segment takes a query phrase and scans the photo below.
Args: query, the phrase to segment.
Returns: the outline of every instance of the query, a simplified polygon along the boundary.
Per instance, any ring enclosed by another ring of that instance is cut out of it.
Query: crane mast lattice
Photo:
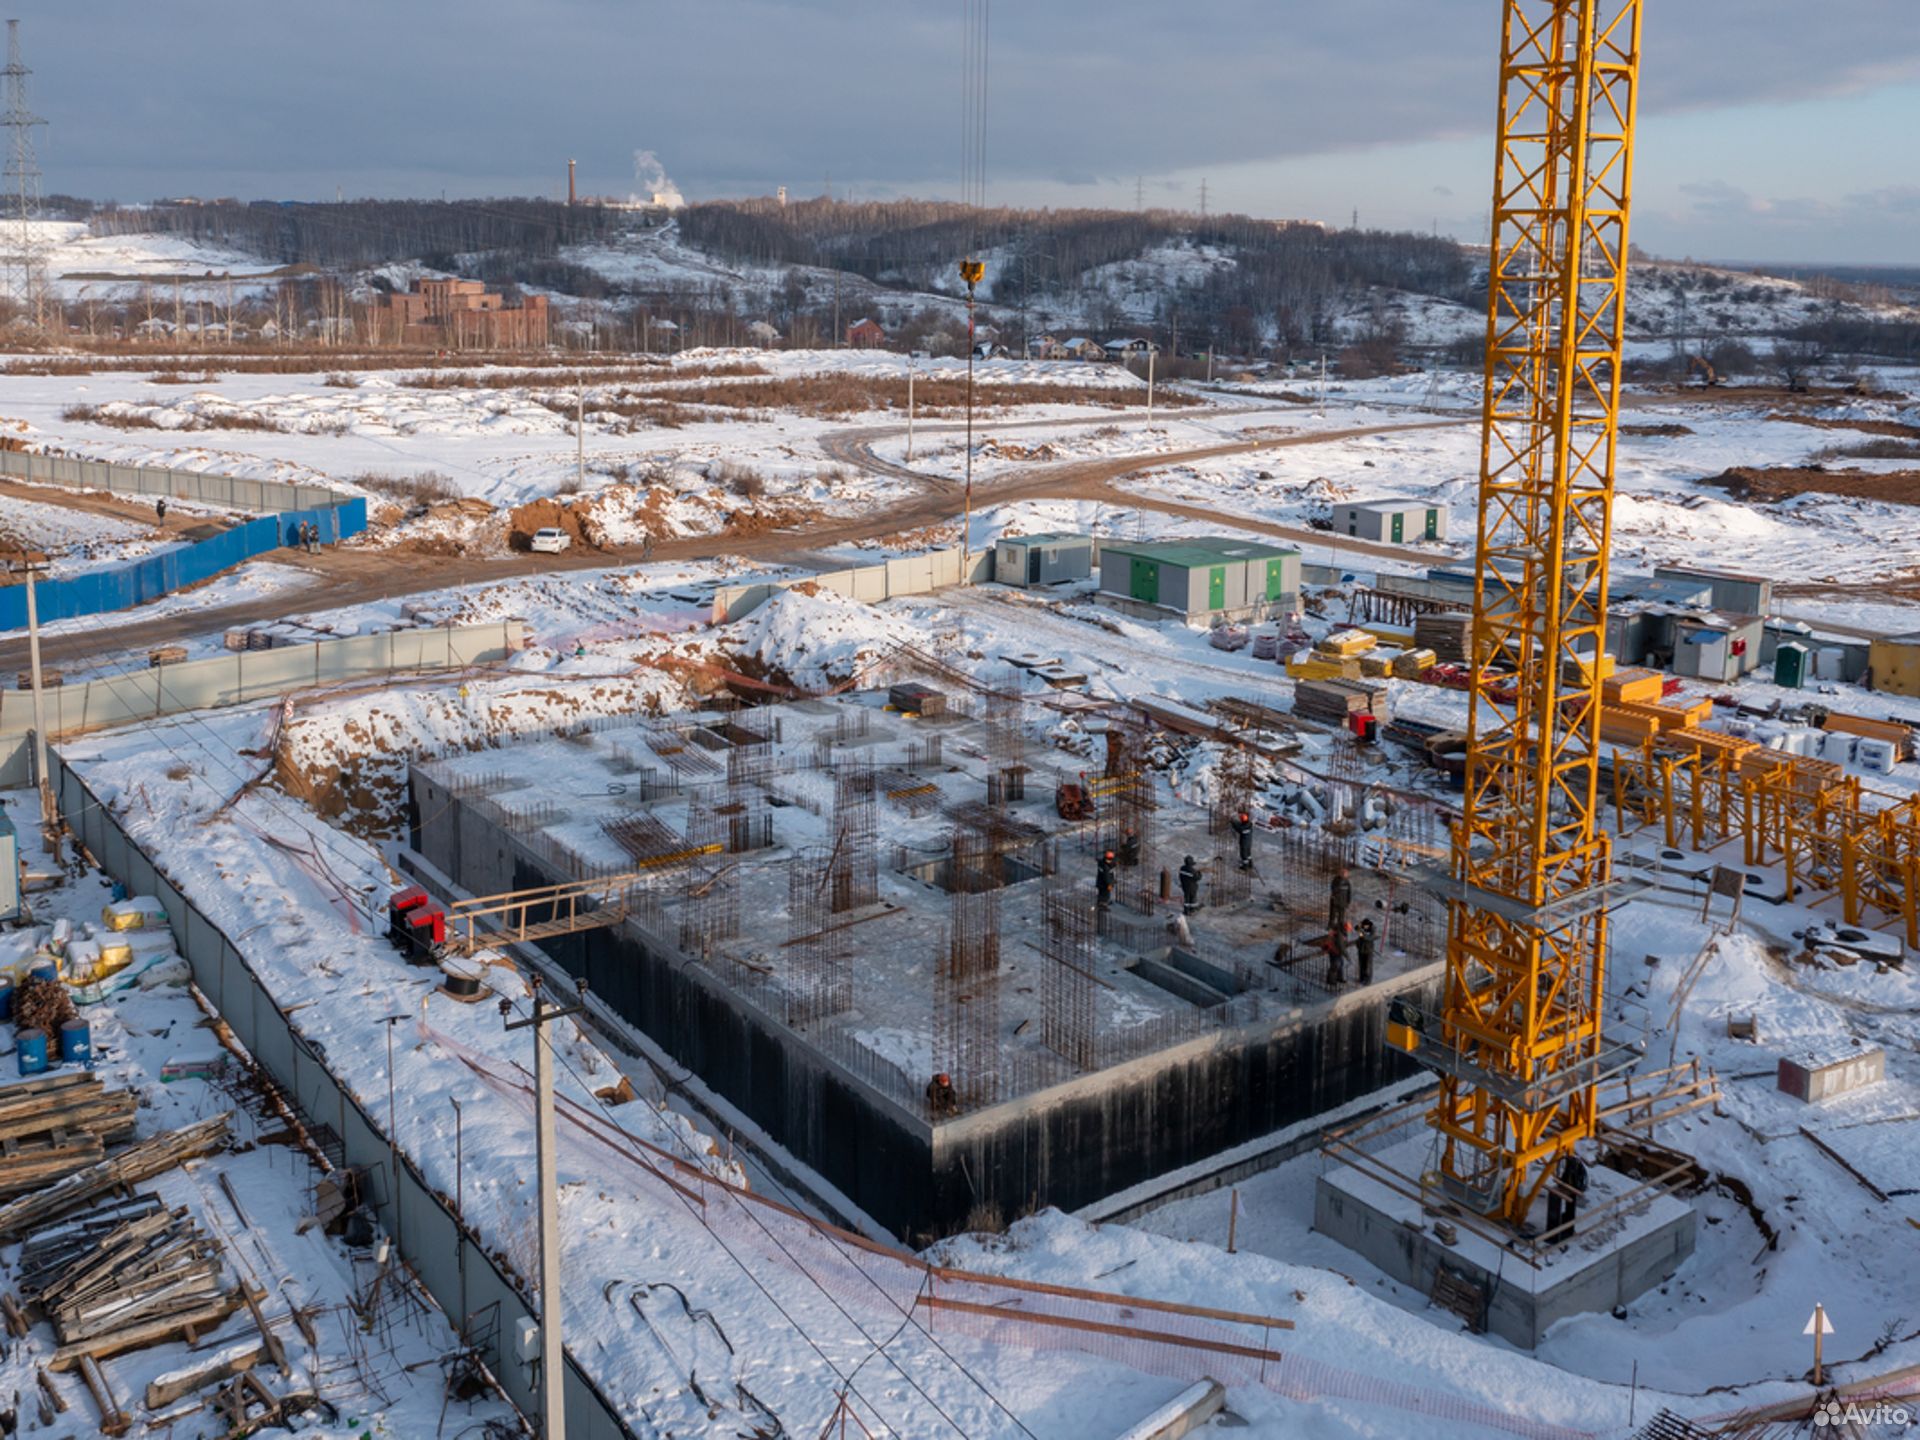
[[[1597,821],[1602,676],[1641,30],[1641,0],[1504,0],[1474,607],[1474,688],[1463,821],[1455,833],[1442,1035],[1442,1095],[1430,1118],[1441,1139],[1440,1174],[1449,1192],[1481,1213],[1521,1226],[1562,1159],[1596,1130],[1596,1085],[1623,1063],[1602,1032],[1610,858],[1609,837]]]

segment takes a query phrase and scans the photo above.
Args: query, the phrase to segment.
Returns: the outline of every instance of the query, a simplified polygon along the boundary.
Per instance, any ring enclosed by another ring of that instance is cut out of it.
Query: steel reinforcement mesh
[[[784,1276],[826,1296],[878,1350],[910,1324],[940,1345],[957,1338],[993,1347],[1083,1354],[1183,1382],[1213,1378],[1228,1386],[1257,1386],[1303,1403],[1337,1400],[1380,1406],[1539,1440],[1592,1440],[1593,1433],[1530,1419],[1461,1396],[1350,1370],[1285,1350],[1290,1321],[940,1267],[817,1221],[772,1200],[742,1189],[621,1129],[611,1117],[561,1096],[557,1113],[559,1143],[572,1162],[590,1167],[608,1184],[623,1175],[642,1193],[679,1201],[685,1213],[769,1283]],[[530,1188],[521,1185],[469,1199],[466,1220],[490,1242],[498,1243],[523,1279],[534,1275],[537,1259]],[[491,1092],[532,1120],[532,1088],[527,1075],[422,1024],[421,1035],[458,1056]]]

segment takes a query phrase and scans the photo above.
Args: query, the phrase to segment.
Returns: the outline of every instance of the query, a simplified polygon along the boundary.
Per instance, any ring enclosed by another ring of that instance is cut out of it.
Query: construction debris
[[[167,1171],[189,1159],[212,1153],[226,1144],[231,1111],[139,1142],[115,1157],[93,1164],[51,1185],[0,1206],[0,1237],[22,1237],[117,1187],[133,1185]]]

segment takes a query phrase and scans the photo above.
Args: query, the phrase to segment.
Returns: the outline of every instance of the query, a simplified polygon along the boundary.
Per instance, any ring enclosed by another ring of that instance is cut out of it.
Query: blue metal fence
[[[127,609],[145,604],[184,587],[197,584],[250,559],[298,544],[299,526],[304,522],[316,525],[323,543],[336,543],[367,529],[366,499],[354,498],[336,506],[268,515],[238,525],[217,536],[124,565],[36,584],[36,604],[41,623]],[[0,587],[0,632],[27,627],[25,586]]]

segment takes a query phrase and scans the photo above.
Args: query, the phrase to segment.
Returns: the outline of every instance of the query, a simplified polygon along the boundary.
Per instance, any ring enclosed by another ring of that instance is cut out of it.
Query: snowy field
[[[149,525],[81,510],[58,502],[57,491],[47,490],[46,502],[0,494],[0,549],[9,552],[38,552],[48,556],[48,576],[58,578],[137,559],[175,546]]]

